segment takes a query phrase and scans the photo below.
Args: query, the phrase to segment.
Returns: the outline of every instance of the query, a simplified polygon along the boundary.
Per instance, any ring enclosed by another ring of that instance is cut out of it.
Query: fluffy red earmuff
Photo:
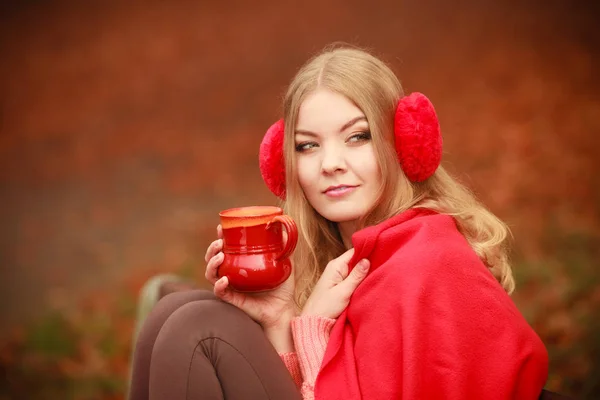
[[[286,179],[284,158],[283,153],[284,131],[284,120],[280,119],[268,129],[261,143],[259,153],[259,165],[262,177],[270,191],[278,197],[285,199],[286,190],[285,183]]]
[[[442,156],[442,138],[438,119],[432,104],[426,96],[417,91],[400,99],[396,108],[394,123],[395,147],[401,167],[408,179],[414,182],[424,181],[434,173],[440,164]],[[267,131],[260,146],[259,157],[259,165],[262,177],[270,191],[280,198],[285,199],[286,193],[285,183],[286,179],[283,152],[284,130],[284,122],[282,118],[271,126]]]

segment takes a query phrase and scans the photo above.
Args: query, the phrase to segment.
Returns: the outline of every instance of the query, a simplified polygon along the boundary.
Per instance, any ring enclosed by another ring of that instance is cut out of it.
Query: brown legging
[[[284,364],[264,334],[260,326],[239,309],[219,300],[211,292],[200,290],[170,293],[160,300],[149,315],[137,339],[133,360],[133,368],[129,396],[129,400],[171,400],[224,399],[228,400],[247,399],[301,399],[299,392]]]

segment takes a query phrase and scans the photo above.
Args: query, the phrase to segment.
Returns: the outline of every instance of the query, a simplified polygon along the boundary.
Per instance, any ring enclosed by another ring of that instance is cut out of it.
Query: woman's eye
[[[358,142],[367,141],[371,139],[371,133],[369,132],[361,132],[361,133],[351,136],[348,140],[348,142],[352,142],[354,143]]]
[[[296,152],[303,152],[311,149],[317,146],[318,145],[314,142],[305,142],[297,144],[295,148]]]

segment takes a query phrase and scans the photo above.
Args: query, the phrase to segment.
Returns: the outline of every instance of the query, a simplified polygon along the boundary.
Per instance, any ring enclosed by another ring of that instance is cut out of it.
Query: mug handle
[[[279,260],[286,258],[294,251],[297,243],[298,238],[298,234],[297,227],[294,221],[290,216],[286,215],[279,215],[275,217],[267,224],[266,229],[270,229],[269,228],[273,222],[281,222],[284,226],[287,232],[288,237],[286,243],[282,252],[278,255],[276,259]]]

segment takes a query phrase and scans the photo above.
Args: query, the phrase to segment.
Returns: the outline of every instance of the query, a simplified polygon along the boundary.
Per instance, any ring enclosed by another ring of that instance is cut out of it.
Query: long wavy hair
[[[303,306],[328,262],[342,254],[345,250],[337,225],[318,214],[306,199],[297,179],[294,134],[300,106],[307,96],[318,89],[327,89],[344,96],[354,103],[365,115],[369,123],[374,150],[381,171],[382,181],[375,204],[359,223],[359,228],[379,223],[410,208],[427,208],[453,217],[459,229],[475,252],[509,294],[514,290],[514,280],[508,258],[507,242],[509,231],[506,225],[482,205],[468,189],[448,174],[442,166],[425,182],[413,183],[408,180],[400,167],[394,147],[393,127],[395,110],[399,99],[404,96],[401,84],[390,68],[383,62],[364,50],[346,46],[328,48],[308,61],[298,72],[290,84],[284,99],[283,109],[285,125],[284,152],[286,175],[286,200],[283,204],[284,211],[298,223],[299,239],[293,258],[295,278],[295,298],[299,307]]]

